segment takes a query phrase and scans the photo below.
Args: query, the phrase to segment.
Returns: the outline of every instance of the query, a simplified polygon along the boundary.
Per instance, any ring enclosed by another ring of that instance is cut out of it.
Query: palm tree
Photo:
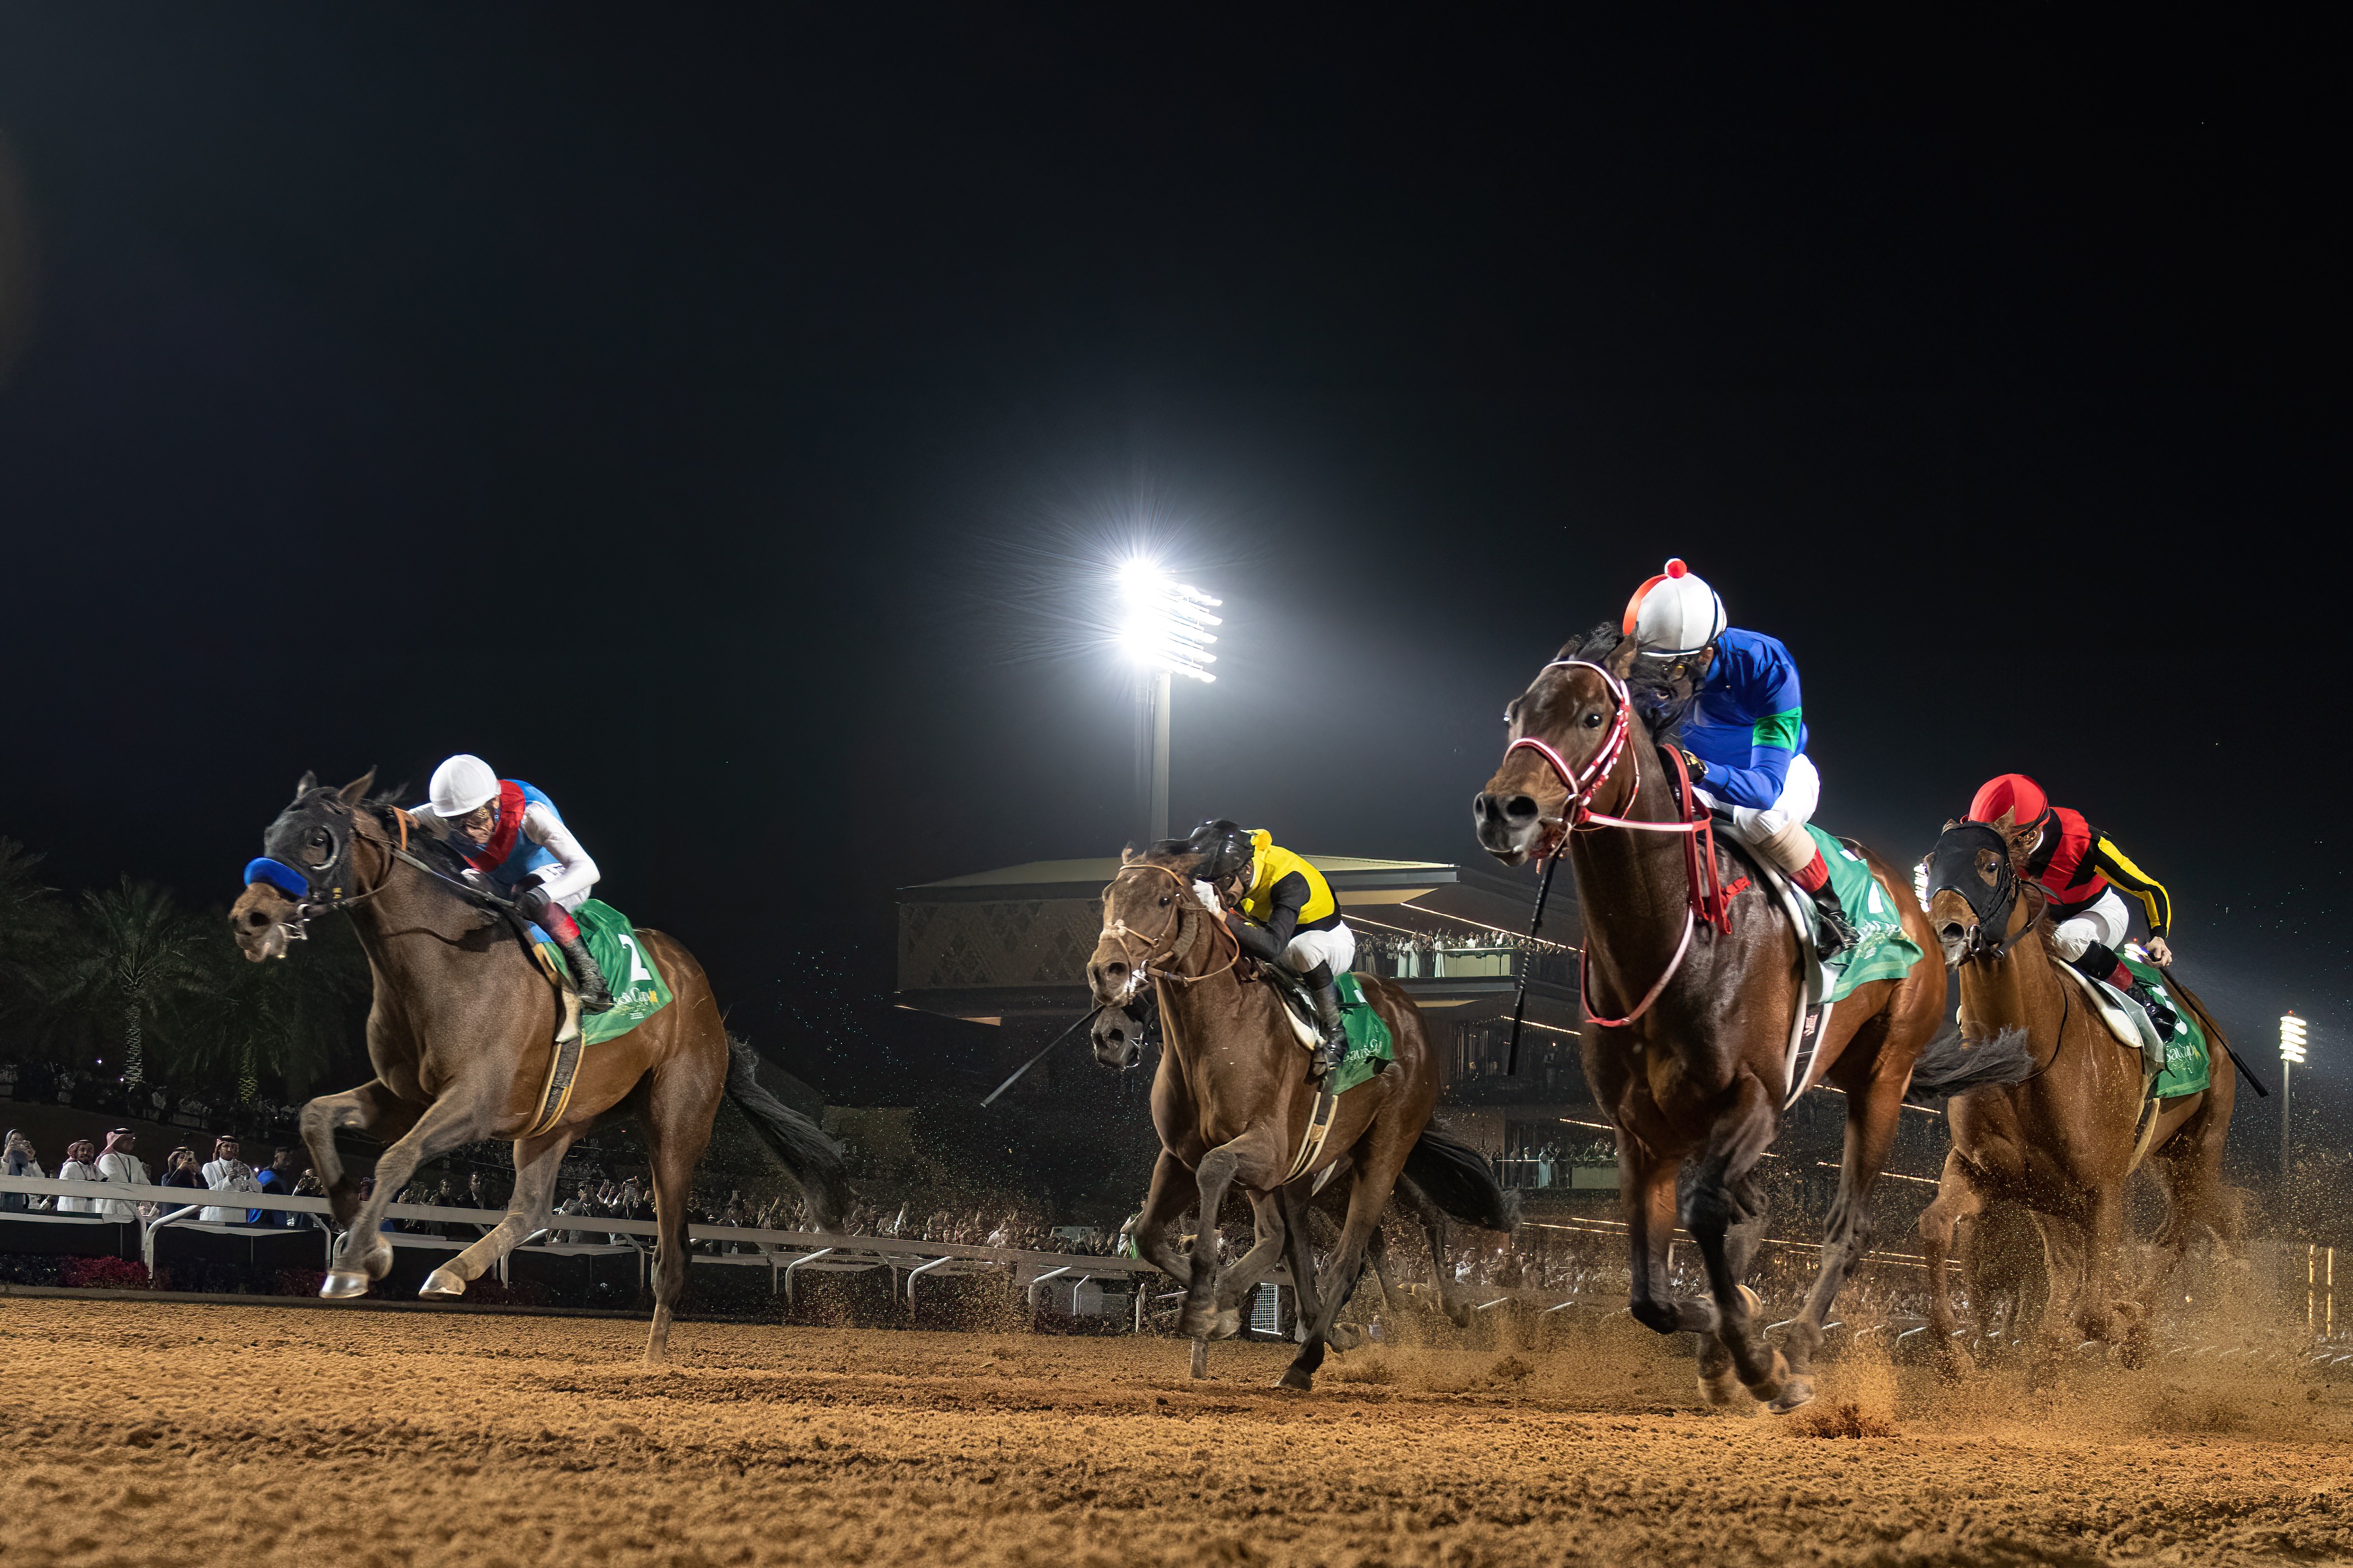
[[[0,837],[0,1021],[21,1026],[26,1019],[38,1016],[51,1002],[58,981],[58,967],[64,952],[65,912],[52,889],[39,881],[36,868],[41,858],[13,839]]]
[[[251,1100],[264,1077],[279,1078],[295,1093],[322,1074],[343,1047],[355,1039],[366,1010],[371,974],[347,920],[315,922],[307,943],[285,960],[253,963],[242,957],[222,920],[199,935],[195,955],[204,977],[196,997],[183,1009],[171,1050],[173,1071],[237,1076],[240,1099]]]
[[[100,1038],[121,1030],[124,1081],[134,1086],[143,1081],[146,1031],[196,990],[204,975],[199,958],[199,931],[188,915],[175,908],[168,889],[125,877],[116,890],[84,893],[77,951],[67,957],[60,1003]]]

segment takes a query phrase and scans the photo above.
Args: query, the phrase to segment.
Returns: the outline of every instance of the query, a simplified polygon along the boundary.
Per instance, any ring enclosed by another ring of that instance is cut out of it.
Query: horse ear
[[[338,793],[338,799],[347,806],[355,806],[364,800],[374,782],[376,770],[372,766],[365,773],[343,786]]]
[[[1961,819],[1954,818],[1948,818],[1941,831],[1947,833],[1950,832],[1961,824]]]
[[[1636,638],[1629,637],[1622,638],[1607,658],[1606,667],[1622,681],[1629,676],[1640,653],[1640,644]]]
[[[307,795],[317,786],[318,782],[315,771],[307,771],[298,782],[295,792],[297,799]]]
[[[1121,855],[1121,865],[1125,866],[1133,863],[1139,858],[1139,853],[1134,844],[1131,842],[1124,846]]]

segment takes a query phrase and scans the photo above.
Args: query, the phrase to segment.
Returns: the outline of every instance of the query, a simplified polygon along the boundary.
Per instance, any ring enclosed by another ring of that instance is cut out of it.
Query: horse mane
[[[1657,742],[1672,743],[1697,694],[1696,683],[1690,689],[1679,692],[1669,672],[1674,666],[1658,659],[1637,657],[1623,680],[1637,712]],[[1556,661],[1575,659],[1606,667],[1626,639],[1615,623],[1605,622],[1564,644],[1555,657]]]

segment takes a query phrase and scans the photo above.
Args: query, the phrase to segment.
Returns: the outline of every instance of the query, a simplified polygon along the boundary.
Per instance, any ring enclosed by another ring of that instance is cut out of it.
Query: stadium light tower
[[[2279,1047],[2283,1065],[2280,1171],[2284,1178],[2289,1171],[2291,1125],[2291,1087],[2293,1068],[2306,1061],[2306,1023],[2290,1010],[2280,1018]]]
[[[1209,629],[1223,623],[1213,612],[1222,602],[1188,584],[1174,582],[1155,561],[1141,557],[1126,563],[1118,574],[1124,611],[1119,641],[1140,672],[1137,750],[1140,774],[1149,762],[1146,826],[1152,841],[1169,837],[1169,784],[1170,718],[1174,678],[1179,675],[1208,684],[1217,678],[1208,668],[1217,658],[1208,648],[1219,639]]]

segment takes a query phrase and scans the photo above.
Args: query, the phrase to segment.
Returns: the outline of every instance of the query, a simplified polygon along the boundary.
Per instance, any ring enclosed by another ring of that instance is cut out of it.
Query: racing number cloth
[[[2204,1034],[2193,1020],[2189,1008],[2170,995],[2164,973],[2152,965],[2121,954],[2120,961],[2147,990],[2176,1013],[2178,1020],[2171,1037],[2165,1041],[2165,1065],[2149,1091],[2152,1098],[2163,1099],[2200,1092],[2211,1087],[2211,1058]]]
[[[1390,1029],[1365,997],[1358,975],[1350,973],[1335,977],[1348,1045],[1339,1067],[1333,1070],[1328,1089],[1336,1095],[1375,1078],[1394,1057]]]
[[[616,1005],[602,1015],[584,1012],[580,1021],[585,1043],[593,1046],[629,1031],[671,1002],[672,994],[625,915],[600,900],[588,899],[573,913],[592,954],[606,978]],[[565,962],[543,931],[534,925],[533,934],[560,973]]]
[[[1839,901],[1858,936],[1855,943],[1831,966],[1836,976],[1828,1000],[1841,1001],[1862,984],[1905,975],[1923,956],[1922,948],[1904,931],[1900,910],[1870,870],[1868,863],[1831,835],[1810,824],[1806,826],[1824,860]]]

